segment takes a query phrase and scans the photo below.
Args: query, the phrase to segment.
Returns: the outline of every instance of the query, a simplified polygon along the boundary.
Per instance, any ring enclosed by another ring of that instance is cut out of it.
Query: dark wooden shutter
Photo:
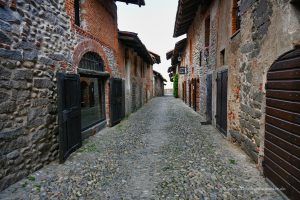
[[[207,77],[206,81],[207,83],[207,95],[206,108],[207,106],[206,111],[207,122],[210,123],[211,123],[212,119],[212,74],[208,74]]]
[[[217,86],[217,95],[216,110],[216,125],[218,129],[220,129],[221,123],[221,75],[220,71],[217,75],[217,80],[216,78]]]
[[[110,86],[111,92],[110,91],[111,97],[111,116],[112,126],[116,125],[117,124],[121,121],[125,114],[125,89],[124,85],[125,85],[123,80],[118,78],[111,78],[110,82]]]
[[[193,108],[196,112],[197,108],[197,101],[196,103],[197,99],[196,101],[197,97],[197,80],[195,79],[193,79]]]
[[[74,15],[75,20],[75,24],[78,26],[80,26],[80,0],[74,0],[74,13],[75,17]]]
[[[226,69],[225,71],[219,72],[217,76],[217,104],[216,119],[216,123],[217,127],[220,131],[226,135],[227,135],[227,92],[228,72]]]
[[[80,91],[80,79],[79,75],[75,74],[71,74],[57,73],[58,93],[58,109],[59,131],[59,144],[60,154],[59,156],[60,162],[64,162],[68,156],[82,145],[81,132],[81,120]]]
[[[291,199],[297,200],[300,199],[300,49],[288,53],[279,58],[271,67],[267,75],[266,96],[266,112],[264,157],[263,166],[264,175],[275,184],[279,188],[283,188],[282,192],[286,194]]]
[[[192,101],[191,103],[192,100],[192,96],[191,91],[192,93],[192,86],[191,88],[192,83],[190,79],[189,84],[189,104],[190,108],[191,106]]]

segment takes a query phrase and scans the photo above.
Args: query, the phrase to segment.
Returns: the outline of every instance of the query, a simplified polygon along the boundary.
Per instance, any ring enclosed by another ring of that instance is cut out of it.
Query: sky
[[[153,66],[156,71],[160,72],[163,76],[168,82],[165,88],[172,88],[172,82],[171,84],[167,70],[171,65],[171,61],[166,59],[166,53],[174,48],[175,43],[183,38],[183,36],[177,38],[173,38],[173,33],[177,8],[178,0],[145,0],[146,5],[141,7],[133,4],[128,4],[120,2],[117,2],[118,10],[118,24],[119,30],[124,31],[128,31],[138,33],[138,36],[145,45],[148,50],[158,54],[161,58],[161,64],[156,64]]]

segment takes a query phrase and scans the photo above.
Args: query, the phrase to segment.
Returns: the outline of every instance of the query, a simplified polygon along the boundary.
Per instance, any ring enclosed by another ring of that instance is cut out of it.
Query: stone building
[[[35,1],[23,0],[0,0],[0,155],[0,191],[32,172],[55,160],[64,161],[71,152],[80,147],[82,139],[97,132],[106,125],[110,126],[123,117],[125,111],[123,102],[122,83],[126,77],[123,53],[119,52],[120,48],[117,20],[117,7],[114,0],[88,0],[84,1],[76,0]],[[141,6],[145,5],[144,0],[118,0],[124,2]]]
[[[153,94],[155,97],[159,97],[164,96],[164,90],[165,82],[167,82],[167,80],[158,72],[154,70],[153,71]]]
[[[152,81],[153,73],[153,64],[160,64],[160,56],[147,50],[145,46],[141,41],[136,33],[131,32],[119,31],[120,49],[121,53],[120,54],[124,55],[123,65],[125,66],[125,114],[127,115],[135,111],[149,101],[153,96],[153,79]]]
[[[300,148],[299,137],[300,129],[299,94],[300,90],[299,77],[300,62],[299,58],[300,24],[300,12],[299,5],[296,1],[256,0],[232,0],[224,1],[212,0],[208,1],[184,0],[179,0],[174,31],[174,37],[187,34],[183,50],[176,44],[174,50],[167,53],[167,58],[172,59],[172,71],[184,73],[179,76],[179,95],[183,99],[198,112],[202,115],[206,123],[211,123],[219,129],[222,134],[228,139],[239,144],[244,151],[254,160],[267,178],[280,188],[285,188],[284,193],[289,197],[296,200],[300,195],[300,159]]]

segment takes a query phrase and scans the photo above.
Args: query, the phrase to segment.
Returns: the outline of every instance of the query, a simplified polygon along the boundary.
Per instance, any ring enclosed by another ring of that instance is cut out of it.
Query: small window
[[[200,51],[199,60],[199,65],[202,66],[202,51]]]
[[[240,29],[241,23],[241,19],[240,4],[241,0],[233,0],[232,15],[232,32],[233,34]]]
[[[225,49],[223,49],[220,53],[220,63],[222,66],[226,64],[225,61]]]
[[[134,75],[137,76],[138,72],[138,59],[136,55],[134,58]]]
[[[141,62],[141,77],[144,78],[144,64],[145,63]]]
[[[127,64],[129,60],[129,51],[126,47],[125,49],[125,64]]]
[[[210,16],[208,16],[205,20],[205,47],[209,47],[210,43]]]
[[[190,45],[189,43],[190,51],[190,55],[189,53],[190,57],[189,55],[190,63],[191,64],[192,64],[193,52],[193,44],[191,38],[189,41]]]
[[[80,0],[74,0],[74,11],[75,17],[74,15],[75,19],[75,24],[78,26],[80,26]]]

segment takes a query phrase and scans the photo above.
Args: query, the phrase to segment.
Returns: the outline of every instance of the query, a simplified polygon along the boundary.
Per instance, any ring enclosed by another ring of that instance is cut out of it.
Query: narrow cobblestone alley
[[[76,152],[63,164],[53,163],[11,186],[0,193],[0,199],[117,199],[226,199],[282,199],[279,195],[270,187],[259,173],[255,165],[239,148],[228,142],[210,125],[201,125],[201,118],[181,101],[172,97],[160,97],[152,100],[141,109],[113,128],[108,128],[86,140],[81,148]]]

